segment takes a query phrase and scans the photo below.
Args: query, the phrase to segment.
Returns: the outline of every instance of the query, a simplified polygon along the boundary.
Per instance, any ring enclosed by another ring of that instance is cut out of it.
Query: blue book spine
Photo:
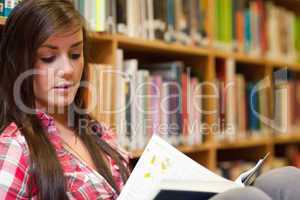
[[[4,14],[2,14],[6,17],[8,17],[13,9],[15,8],[13,7],[16,7],[19,3],[23,1],[24,0],[4,0]]]
[[[174,1],[172,0],[167,0],[167,21],[169,26],[174,27],[175,21],[174,16],[175,18],[174,9]]]
[[[251,31],[251,13],[250,9],[247,9],[245,12],[245,46],[246,52],[249,52],[251,49],[252,34]]]
[[[259,121],[258,117],[257,117],[255,112],[259,113],[258,108],[258,93],[259,92],[255,91],[255,84],[253,83],[249,83],[247,86],[247,97],[248,103],[247,101],[248,113],[248,129],[253,131],[258,130],[259,130]]]
[[[14,0],[5,0],[4,3],[4,15],[5,17],[9,16],[9,15],[11,12],[14,6]]]

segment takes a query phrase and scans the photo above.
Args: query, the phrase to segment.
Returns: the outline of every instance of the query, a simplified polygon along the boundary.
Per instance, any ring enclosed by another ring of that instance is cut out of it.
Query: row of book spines
[[[280,128],[282,128],[277,131],[277,133],[288,133],[296,131],[293,129],[299,129],[300,125],[300,100],[298,96],[298,95],[300,91],[300,81],[298,80],[290,80],[285,83],[278,86],[275,85],[274,89],[275,107],[274,119],[276,124]]]
[[[0,16],[7,17],[8,17],[12,10],[16,5],[22,1],[23,0],[0,0]]]
[[[166,81],[166,75],[164,76],[152,71],[153,74],[151,75],[151,70],[137,70],[133,74],[137,73],[137,81],[131,86],[135,88],[142,84],[146,85],[148,81],[148,87],[145,88],[143,95],[155,98],[149,98],[143,99],[138,102],[147,106],[143,109],[150,112],[150,116],[145,112],[146,116],[138,117],[133,117],[134,115],[141,116],[143,112],[136,110],[139,105],[132,104],[128,108],[126,112],[127,117],[126,120],[129,124],[127,131],[132,133],[138,131],[132,129],[132,124],[136,124],[135,118],[141,119],[138,123],[146,119],[147,121],[152,123],[152,128],[148,129],[150,134],[159,134],[164,137],[166,136],[170,136],[170,142],[176,144],[185,143],[184,140],[188,138],[188,144],[198,144],[202,143],[200,130],[201,116],[200,112],[194,112],[201,107],[201,102],[195,102],[197,105],[197,109],[187,100],[195,99],[195,93],[186,91],[189,84],[191,86],[191,90],[195,91],[196,86],[200,82],[195,78],[188,80],[186,73],[179,74],[175,67],[169,72],[170,76]],[[137,60],[125,60],[124,62],[125,68],[129,69],[134,62],[137,66]],[[135,89],[132,89],[127,95],[139,96],[142,94],[137,94]],[[189,124],[194,122],[193,130],[188,130]],[[187,111],[189,106],[188,105],[192,106],[190,112]],[[162,68],[166,67],[166,63],[162,63]],[[201,91],[199,89],[197,95],[201,95]],[[171,65],[177,64],[176,63],[168,63]],[[168,128],[163,128],[167,124]],[[130,99],[130,97],[126,97],[126,99]],[[139,132],[145,131],[144,129]],[[143,142],[144,145],[147,142]]]
[[[78,0],[73,0],[74,6],[89,23],[89,28],[94,31],[101,32],[105,31],[109,31],[108,20],[112,20],[108,16],[110,3],[113,1],[101,0],[86,1]]]
[[[194,40],[200,41],[200,37],[207,37],[207,0],[191,0],[187,2],[180,0],[168,0],[164,1],[154,0],[129,1],[123,0],[99,0],[88,2],[83,2],[78,0],[74,0],[75,6],[88,21],[92,30],[97,31],[117,32],[130,36],[147,38],[148,39],[162,39],[171,42],[177,40],[181,40],[185,42],[192,42],[189,38],[196,34],[198,36]],[[100,17],[99,13],[103,13]]]
[[[216,0],[216,5],[215,34],[216,40],[228,43],[236,43],[237,49],[244,49],[247,51],[252,48],[257,48],[258,45],[264,53],[269,47],[267,39],[267,31],[271,30],[266,30],[267,20],[270,16],[267,16],[267,8],[266,4],[260,1],[255,1],[251,2],[243,1],[240,2],[232,0]],[[116,6],[116,2],[109,5],[105,0],[97,0],[96,2],[88,3],[75,3],[75,4],[87,18],[91,19],[91,25],[96,23],[99,25],[94,25],[95,29],[99,31],[105,31],[106,21],[105,15],[100,17],[97,13],[107,13],[109,9],[116,16],[112,16],[114,23],[120,23],[115,19],[124,18],[122,22],[126,25],[131,26],[133,22],[126,11],[132,5],[126,1],[122,2],[123,8],[108,8],[112,6]],[[191,16],[192,15],[184,16],[187,18],[186,25],[180,28],[178,21],[183,21],[177,17],[185,13],[183,12],[186,8],[182,5],[182,14],[176,14],[176,11],[175,6],[179,2],[170,0],[165,2],[164,6],[162,2],[158,3],[154,0],[152,3],[162,8],[155,8],[153,12],[154,12],[160,9],[161,14],[154,15],[152,20],[158,20],[164,23],[165,28],[161,29],[167,32],[168,26],[171,25],[176,32],[177,29],[190,30],[190,28],[183,28],[189,25],[197,24],[204,27],[197,27],[196,30],[202,29],[207,26],[206,17],[206,1],[200,1],[199,5],[203,5],[200,8],[201,12],[199,15],[201,19],[199,23],[193,23],[189,21]],[[296,17],[294,25],[289,29],[294,29],[296,37],[300,31],[299,26],[299,17]],[[300,52],[299,42],[296,41],[295,45]],[[143,27],[140,23],[133,27]],[[137,33],[140,31],[130,31],[129,32]],[[163,36],[159,39],[165,39],[165,37]],[[121,17],[120,14],[127,15]],[[113,29],[117,29],[115,24]],[[159,33],[160,29],[156,29]],[[163,33],[158,35],[165,35]],[[87,17],[85,13],[89,15]],[[151,35],[155,35],[153,32]],[[294,39],[298,40],[300,39],[296,38]],[[192,3],[188,5],[193,5]]]
[[[300,32],[300,17],[296,17],[295,22],[295,33],[296,39],[295,37],[296,41],[296,48],[299,53],[300,51],[300,36],[299,38]],[[298,55],[299,57],[299,63],[300,61],[300,55]]]
[[[268,104],[271,98],[269,97],[267,90],[262,90],[256,91],[259,84],[258,82],[250,82],[246,83],[242,75],[238,74],[235,79],[234,88],[235,92],[233,97],[227,97],[227,100],[226,99],[226,91],[222,91],[224,88],[219,89],[220,93],[219,106],[219,123],[226,123],[228,115],[227,109],[226,107],[223,114],[221,110],[222,106],[227,105],[229,101],[234,100],[236,108],[235,109],[236,113],[234,123],[236,127],[236,132],[240,134],[239,137],[246,137],[245,133],[257,133],[260,131],[265,131],[270,128],[274,128],[278,132],[290,132],[300,127],[300,110],[299,112],[300,103],[299,99],[296,95],[300,90],[300,81],[291,81],[280,88],[274,88],[274,99],[275,108],[273,116],[270,115]],[[226,127],[226,124],[220,127]],[[222,118],[226,118],[223,121]]]
[[[263,121],[258,118],[257,114],[267,118],[268,116],[267,102],[268,102],[266,90],[259,91],[255,91],[255,82],[246,82],[242,74],[236,75],[236,76],[231,89],[227,89],[223,87],[223,82],[217,82],[219,94],[218,105],[218,121],[220,129],[220,137],[216,137],[219,139],[226,139],[226,135],[222,135],[221,133],[225,133],[227,128],[230,127],[234,128],[233,133],[237,137],[244,137],[245,139],[247,133],[258,133],[261,131],[265,131],[267,126]],[[230,106],[234,106],[233,110],[228,108]],[[229,90],[233,90],[229,97]],[[237,114],[232,114],[234,111]]]
[[[245,0],[216,0],[215,9],[215,19],[214,30],[215,28],[214,36],[216,41],[220,41],[223,43],[227,43],[227,45],[232,45],[236,41],[236,45],[239,50],[249,51],[252,47],[251,48],[251,43],[259,44],[263,52],[267,51],[268,45],[267,32],[272,30],[267,30],[268,22],[269,18],[274,16],[270,16],[270,11],[276,7],[269,2],[265,3],[259,0],[249,2]],[[294,24],[291,25],[294,27],[287,27],[292,30],[295,30],[294,39],[297,40],[297,34],[300,30],[297,21],[299,21],[299,17],[294,14],[290,14],[296,19]],[[297,41],[295,46],[298,46]],[[299,47],[298,50],[300,51]]]

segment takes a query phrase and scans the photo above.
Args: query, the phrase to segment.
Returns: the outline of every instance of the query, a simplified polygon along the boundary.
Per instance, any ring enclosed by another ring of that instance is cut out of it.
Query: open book
[[[149,142],[122,191],[118,199],[119,200],[141,200],[184,199],[208,199],[214,195],[230,189],[239,188],[251,184],[266,158],[260,160],[255,167],[240,175],[240,177],[235,181],[228,180],[214,173],[191,159],[159,137],[154,135]]]

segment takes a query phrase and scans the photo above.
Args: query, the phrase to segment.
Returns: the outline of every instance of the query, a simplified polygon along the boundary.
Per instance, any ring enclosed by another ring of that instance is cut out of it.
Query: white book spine
[[[227,59],[226,62],[226,83],[225,87],[226,93],[226,121],[227,119],[226,126],[226,134],[228,134],[229,138],[229,139],[233,139],[234,136],[235,138],[236,130],[236,123],[235,98],[235,92],[234,88],[235,78],[235,61],[232,59]]]
[[[137,145],[137,119],[136,114],[137,116],[136,101],[136,92],[135,94],[136,88],[136,82],[138,65],[138,61],[136,59],[132,59],[130,60],[125,60],[124,65],[125,69],[124,69],[130,79],[130,92],[131,90],[130,99],[130,115],[131,131],[131,135],[130,148],[132,149],[136,149]]]

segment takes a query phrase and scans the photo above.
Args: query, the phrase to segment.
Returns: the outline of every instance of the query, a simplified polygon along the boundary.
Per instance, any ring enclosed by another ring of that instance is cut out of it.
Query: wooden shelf
[[[215,49],[214,51],[213,49],[213,55],[218,58],[231,58],[237,61],[238,62],[253,64],[258,65],[266,65],[266,61],[265,59],[261,57],[253,56],[241,53],[228,52]]]
[[[207,151],[210,149],[211,149],[212,145],[207,143],[205,143],[203,144],[191,146],[186,146],[184,145],[176,147],[178,150],[186,154],[190,154],[202,152]],[[139,158],[142,154],[144,150],[135,150],[130,152],[132,158],[135,159]]]
[[[274,137],[274,143],[277,144],[282,144],[295,143],[299,143],[300,141],[300,134],[298,133],[289,133],[287,134],[276,134]]]
[[[286,67],[292,70],[296,71],[300,71],[300,63],[291,63],[278,60],[271,60],[273,61],[268,61],[268,63],[274,67]]]
[[[104,34],[98,33],[95,33],[91,34],[92,38],[95,39],[102,41],[109,40],[115,40],[120,48],[127,50],[133,51],[144,52],[149,52],[164,53],[181,55],[198,56],[208,56],[210,53],[209,49],[183,45],[182,44],[172,43],[167,43],[162,41],[156,40],[150,40],[138,38],[133,38],[126,36],[117,34],[115,35]]]
[[[216,145],[216,146],[218,150],[235,149],[248,148],[253,147],[257,147],[267,145],[270,143],[270,138],[268,137],[250,137],[252,138],[233,140],[235,141],[224,141],[217,144]]]
[[[181,44],[173,43],[167,43],[162,41],[156,40],[149,40],[138,38],[134,38],[123,35],[116,34],[96,33],[91,33],[90,35],[93,40],[104,41],[116,41],[119,47],[123,49],[128,51],[143,52],[150,52],[161,53],[182,55],[193,56],[212,56],[222,58],[231,58],[239,62],[250,64],[265,66],[278,67],[286,67],[292,70],[300,70],[300,63],[290,63],[282,60],[270,59],[264,58],[266,57],[248,55],[243,53],[238,53],[220,50],[211,48],[210,47],[204,48],[193,46],[189,46]]]

